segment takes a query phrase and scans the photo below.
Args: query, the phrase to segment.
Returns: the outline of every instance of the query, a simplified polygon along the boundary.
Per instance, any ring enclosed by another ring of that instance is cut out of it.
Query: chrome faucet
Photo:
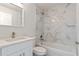
[[[13,32],[12,31],[11,38],[15,38],[15,34],[17,33]]]
[[[43,39],[43,35],[40,35],[40,42],[42,46],[44,44],[42,43],[46,40]]]
[[[40,37],[41,42],[42,41],[44,41],[43,36],[42,34]]]

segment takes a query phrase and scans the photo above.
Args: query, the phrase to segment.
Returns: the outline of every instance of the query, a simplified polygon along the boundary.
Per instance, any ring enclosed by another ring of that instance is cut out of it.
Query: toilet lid
[[[43,47],[36,47],[35,46],[34,51],[41,52],[46,52],[46,49]]]

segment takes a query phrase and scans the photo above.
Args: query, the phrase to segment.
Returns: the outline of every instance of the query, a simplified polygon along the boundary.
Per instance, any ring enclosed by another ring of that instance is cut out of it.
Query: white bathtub
[[[68,46],[62,44],[56,43],[52,44],[52,45],[49,43],[43,42],[42,46],[45,47],[48,51],[47,55],[50,56],[76,56],[76,47],[74,46],[70,46],[66,45]]]

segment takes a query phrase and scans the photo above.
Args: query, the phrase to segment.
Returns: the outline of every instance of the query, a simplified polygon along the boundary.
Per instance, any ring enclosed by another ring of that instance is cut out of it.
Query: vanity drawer
[[[33,43],[32,45],[33,41],[24,41],[26,42],[22,42],[10,45],[3,48],[2,49],[2,55],[7,55],[15,52],[20,50],[24,48],[27,48],[32,47]]]

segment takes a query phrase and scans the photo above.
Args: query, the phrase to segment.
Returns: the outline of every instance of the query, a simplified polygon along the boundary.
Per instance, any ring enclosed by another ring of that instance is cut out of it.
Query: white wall
[[[77,34],[77,42],[79,42],[79,2],[76,6],[76,15],[77,19],[76,17],[77,21],[76,20],[77,24],[76,22],[77,28],[76,26],[77,30],[77,32],[76,30]],[[77,54],[79,57],[79,44],[77,44]]]
[[[77,6],[76,10],[76,14],[77,18],[76,17],[77,20],[77,24],[76,22],[77,28],[77,40],[79,43],[79,3],[75,6]]]
[[[26,27],[25,31],[26,35],[33,36],[37,35],[36,34],[36,6],[33,4],[26,4],[24,5],[29,7],[26,7],[25,18],[25,29]]]
[[[36,8],[34,4],[23,4],[25,5],[25,9],[24,7],[25,11],[24,23],[24,27],[18,27],[8,26],[4,26],[0,25],[0,38],[10,37],[12,32],[15,32],[17,36],[25,35],[30,36],[35,36],[35,32],[36,18],[36,14],[35,16],[36,12],[36,10],[35,12]]]

